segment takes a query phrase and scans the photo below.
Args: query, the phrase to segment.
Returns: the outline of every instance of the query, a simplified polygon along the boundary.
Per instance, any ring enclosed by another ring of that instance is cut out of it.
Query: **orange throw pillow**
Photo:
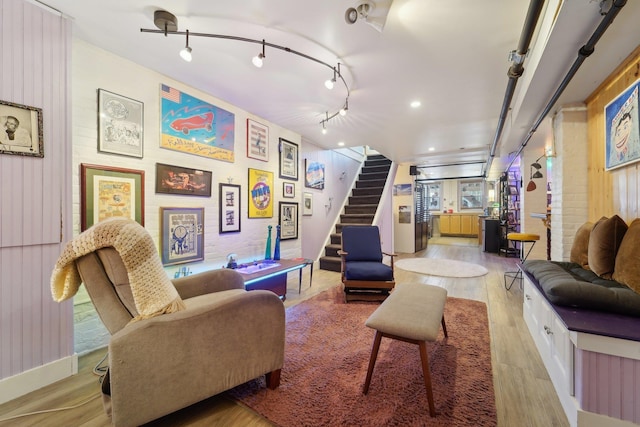
[[[570,261],[581,265],[584,269],[589,269],[588,262],[588,250],[590,234],[594,226],[594,222],[587,222],[579,227],[576,233],[570,253]]]
[[[615,268],[613,274],[613,279],[627,286],[639,294],[640,291],[640,217],[631,223],[623,239],[617,254],[615,262]]]
[[[599,276],[606,279],[611,279],[615,266],[615,261],[617,253],[628,226],[617,214],[610,218],[599,220],[594,226],[590,234],[588,249],[588,264],[590,269]]]

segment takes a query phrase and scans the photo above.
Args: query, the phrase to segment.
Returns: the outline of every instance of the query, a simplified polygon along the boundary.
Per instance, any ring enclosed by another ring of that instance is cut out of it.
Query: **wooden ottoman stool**
[[[439,287],[422,284],[404,284],[397,287],[390,295],[371,315],[366,322],[366,326],[376,330],[376,332],[363,391],[366,396],[368,392],[372,375],[382,337],[386,337],[411,343],[418,345],[421,359],[424,379],[431,417],[435,417],[435,408],[426,345],[426,341],[432,342],[436,340],[441,323],[445,337],[448,337],[444,316],[444,308],[447,296],[447,291]]]

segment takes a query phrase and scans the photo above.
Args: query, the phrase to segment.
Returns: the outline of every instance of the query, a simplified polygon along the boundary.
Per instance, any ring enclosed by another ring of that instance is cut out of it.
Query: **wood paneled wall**
[[[640,162],[609,171],[605,171],[605,153],[604,108],[613,99],[640,78],[640,45],[623,63],[614,70],[610,76],[587,100],[588,126],[588,155],[589,159],[588,180],[589,202],[589,221],[595,221],[603,216],[619,215],[628,222],[640,216]]]
[[[68,240],[71,235],[70,169],[71,155],[69,93],[68,86],[71,43],[71,25],[67,19],[41,6],[21,0],[0,0],[0,100],[41,108],[43,112],[44,159],[0,153],[0,379],[11,377],[73,354],[73,332],[72,303],[58,304],[52,300],[49,282],[52,269],[61,250],[62,242]],[[0,398],[11,390],[0,388]]]

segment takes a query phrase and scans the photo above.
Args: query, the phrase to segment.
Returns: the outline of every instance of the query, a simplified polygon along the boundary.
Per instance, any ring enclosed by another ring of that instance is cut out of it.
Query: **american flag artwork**
[[[235,115],[202,99],[197,98],[163,83],[160,90],[161,99],[161,138],[160,147],[229,162],[234,162],[235,124]]]

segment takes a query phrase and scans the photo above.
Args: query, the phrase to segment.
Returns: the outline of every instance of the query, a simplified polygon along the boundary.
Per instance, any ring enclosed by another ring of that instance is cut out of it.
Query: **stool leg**
[[[373,371],[380,345],[382,336],[382,332],[376,331],[376,333],[368,367],[366,379],[363,389],[363,394],[367,395],[369,388]]]
[[[422,341],[418,343],[422,364],[423,374],[428,401],[429,407],[430,416],[435,418],[435,408],[433,394],[432,389],[432,385],[428,360],[428,356],[426,346],[426,342]]]

